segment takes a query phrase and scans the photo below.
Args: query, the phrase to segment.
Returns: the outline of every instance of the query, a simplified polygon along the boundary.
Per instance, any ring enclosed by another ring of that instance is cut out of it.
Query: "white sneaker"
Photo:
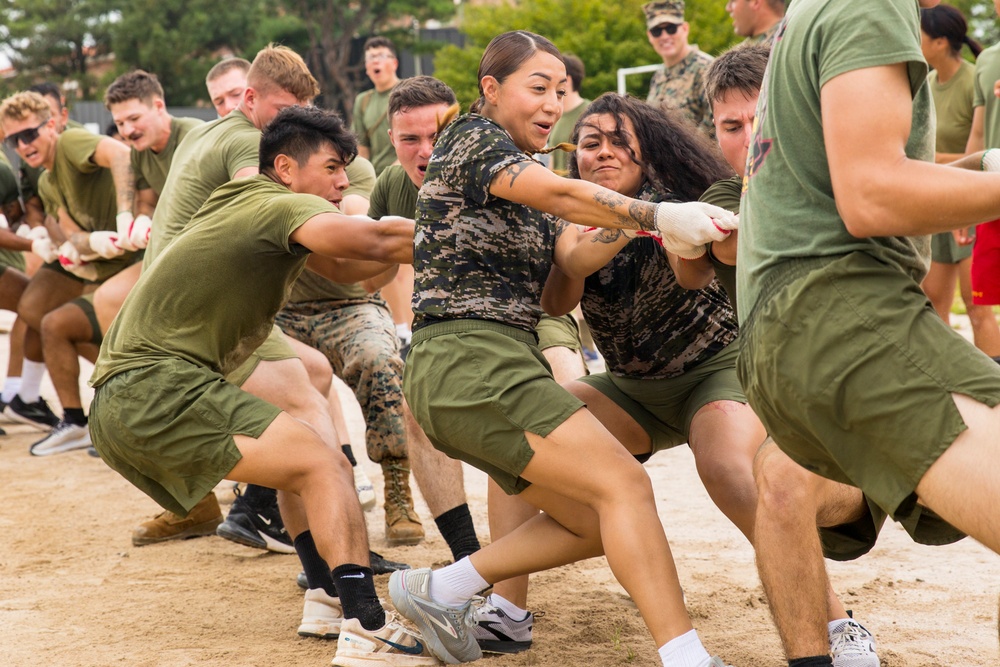
[[[304,601],[303,618],[298,630],[298,635],[305,637],[313,637],[321,639],[336,639],[340,633],[342,623],[344,619],[342,608],[339,598],[329,596],[324,589],[310,589],[305,592]]]
[[[88,425],[81,426],[73,424],[60,420],[47,436],[31,445],[30,454],[34,456],[45,456],[88,447],[92,444]]]
[[[530,649],[532,644],[532,634],[534,615],[526,610],[525,615],[521,620],[514,619],[493,603],[492,594],[484,603],[473,610],[476,625],[470,630],[483,652],[510,654],[521,652]]]
[[[352,467],[354,476],[355,486],[363,511],[371,511],[376,505],[376,496],[372,482],[360,464]]]
[[[367,631],[356,618],[345,619],[342,624],[336,653],[331,664],[337,667],[436,667],[441,664],[428,650],[422,638],[417,634],[403,627],[392,614],[386,613],[386,625],[375,631]]]
[[[834,667],[880,667],[880,661],[877,655],[875,640],[869,631],[852,619],[844,619],[832,623],[828,631]]]

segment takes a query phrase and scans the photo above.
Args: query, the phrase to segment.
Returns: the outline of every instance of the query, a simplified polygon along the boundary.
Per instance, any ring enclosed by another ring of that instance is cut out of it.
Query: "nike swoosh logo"
[[[354,575],[347,574],[341,575],[340,579],[341,578],[361,578],[361,579],[365,578],[365,574],[363,573],[359,573]]]
[[[396,649],[404,653],[412,655],[419,655],[423,653],[424,648],[421,642],[415,639],[416,643],[414,646],[405,646],[376,636],[375,638],[391,647]]]
[[[451,636],[458,640],[458,635],[456,630],[452,625],[444,623],[438,620],[433,616],[426,614],[427,619],[436,625],[441,628]]]
[[[269,519],[258,513],[257,515],[262,522],[266,525],[269,526],[272,524],[272,520]]]

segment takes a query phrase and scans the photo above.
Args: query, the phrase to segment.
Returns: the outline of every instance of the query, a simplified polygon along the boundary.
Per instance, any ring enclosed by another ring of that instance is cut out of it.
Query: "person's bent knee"
[[[77,339],[84,341],[89,339],[82,330],[90,328],[85,315],[78,307],[67,304],[47,314],[42,318],[40,332],[44,340],[54,338],[76,341]]]
[[[815,492],[814,475],[797,464],[771,442],[762,447],[755,460],[753,472],[758,492],[758,507],[772,516],[787,516],[791,513],[796,513],[803,508],[814,507],[816,503]]]

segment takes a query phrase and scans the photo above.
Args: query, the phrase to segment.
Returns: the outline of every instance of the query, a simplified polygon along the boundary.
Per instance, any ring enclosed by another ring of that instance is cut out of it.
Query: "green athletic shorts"
[[[957,264],[966,259],[971,258],[973,249],[973,245],[971,244],[964,246],[958,244],[951,232],[945,232],[932,235],[931,240],[931,253],[932,261],[947,264]]]
[[[543,315],[535,328],[538,339],[538,349],[543,350],[552,347],[564,347],[576,351],[581,351],[579,327],[575,319],[572,315],[567,314],[559,317]]]
[[[94,296],[92,292],[72,300],[69,302],[78,307],[85,315],[92,328],[92,335],[89,342],[99,347],[103,341],[103,337],[94,306]]]
[[[857,252],[845,256],[786,262],[764,279],[757,305],[742,327],[738,374],[750,403],[779,447],[802,466],[825,477],[861,488],[871,504],[903,524],[916,542],[941,545],[961,538],[962,534],[916,503],[915,488],[926,471],[966,427],[950,394],[961,393],[992,407],[1000,401],[1000,367],[938,318],[916,281],[865,253]]]
[[[649,436],[652,442],[652,453],[688,442],[690,425],[695,413],[710,402],[725,400],[748,403],[736,375],[737,344],[733,343],[707,361],[677,377],[665,379],[646,379],[622,378],[606,372],[582,377],[579,381],[590,385],[612,400],[635,420]]]
[[[280,413],[280,409],[230,384],[215,372],[179,359],[166,359],[149,366],[125,371],[112,377],[96,389],[90,410],[90,430],[93,444],[107,464],[166,509],[183,517],[227,475],[242,457],[232,437],[237,434],[258,438]]]
[[[274,325],[266,340],[238,367],[225,376],[226,381],[238,387],[243,385],[253,372],[261,361],[278,361],[287,359],[298,358],[296,354],[277,325]]]
[[[415,418],[435,447],[449,456],[466,462],[489,474],[507,494],[517,494],[531,483],[519,476],[534,454],[525,436],[526,431],[545,437],[585,405],[556,383],[532,333],[499,323],[480,320],[454,320],[422,326],[415,331],[404,371],[404,394]]]

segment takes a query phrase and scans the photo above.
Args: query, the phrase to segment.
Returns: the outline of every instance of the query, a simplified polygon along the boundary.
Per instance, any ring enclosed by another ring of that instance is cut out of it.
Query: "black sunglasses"
[[[30,144],[36,140],[39,135],[39,130],[49,121],[47,120],[32,128],[28,128],[7,136],[4,138],[4,142],[11,150],[16,150],[20,143]]]
[[[649,29],[649,33],[655,38],[659,38],[664,31],[669,35],[675,34],[681,26],[681,24],[669,23],[664,23]]]

